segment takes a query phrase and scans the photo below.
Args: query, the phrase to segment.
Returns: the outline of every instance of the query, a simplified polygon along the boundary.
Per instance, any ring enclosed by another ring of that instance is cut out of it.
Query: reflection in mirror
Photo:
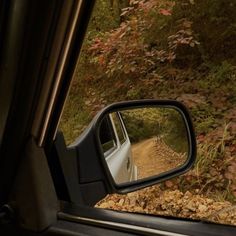
[[[174,169],[181,166],[187,161],[189,149],[187,132],[184,119],[179,111],[171,107],[145,107],[118,111],[110,113],[102,120],[99,131],[99,137],[106,162],[115,182],[118,184],[124,183],[158,175]]]

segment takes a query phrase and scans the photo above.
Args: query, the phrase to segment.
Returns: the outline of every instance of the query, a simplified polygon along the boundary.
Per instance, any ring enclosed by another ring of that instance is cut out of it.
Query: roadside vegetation
[[[180,113],[176,110],[172,108],[164,108],[156,107],[152,108],[147,108],[133,109],[125,111],[120,111],[125,124],[128,134],[130,140],[132,144],[148,139],[153,138],[164,141],[169,147],[178,152],[183,152],[183,153],[188,151],[188,142],[187,133],[184,122]]]
[[[198,147],[197,161],[193,170],[184,175],[166,182],[160,185],[149,188],[149,196],[146,189],[126,196],[109,196],[106,202],[102,201],[103,206],[114,209],[127,210],[130,205],[139,212],[154,213],[153,208],[149,204],[158,201],[159,207],[155,213],[160,214],[161,210],[168,211],[168,215],[181,216],[182,212],[197,212],[192,218],[199,218],[199,213],[203,218],[225,223],[235,223],[234,216],[221,210],[221,214],[229,216],[221,218],[212,211],[226,209],[233,210],[236,199],[236,78],[236,2],[229,0],[132,0],[128,1],[116,0],[111,1],[99,0],[96,4],[86,39],[77,68],[69,97],[60,124],[68,144],[74,141],[88,124],[97,111],[106,105],[117,101],[148,98],[163,99],[176,99],[184,103],[191,112],[197,137]],[[167,207],[173,199],[164,207],[163,195],[170,199],[172,195],[181,200],[172,211]],[[193,195],[197,206],[193,209],[185,209],[184,199],[190,199]],[[150,200],[144,201],[142,192]],[[130,200],[128,196],[135,196],[135,200]],[[136,209],[134,204],[129,201],[136,202]],[[109,206],[108,201],[114,202]],[[152,200],[157,199],[161,196],[161,200]]]

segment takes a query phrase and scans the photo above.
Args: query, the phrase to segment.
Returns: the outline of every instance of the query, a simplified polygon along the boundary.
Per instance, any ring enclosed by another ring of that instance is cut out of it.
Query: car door
[[[116,182],[119,183],[135,180],[137,180],[137,168],[134,164],[132,159],[131,144],[127,133],[119,115],[119,113],[114,113],[109,116],[109,120],[112,128],[111,132],[114,132],[115,139],[117,144],[115,148],[111,150],[111,149],[104,153],[107,163]],[[103,132],[103,129],[101,127],[100,132]]]
[[[110,116],[109,116],[105,118],[101,124],[100,134],[99,134],[104,154],[104,158],[105,158],[109,167],[112,171],[112,174],[115,180],[115,181],[119,182],[128,181],[129,177],[129,173],[128,173],[126,168],[125,165],[127,161],[127,154],[125,149],[124,151],[124,143],[122,139],[121,141],[117,133],[117,126],[115,125],[121,125],[116,123],[114,123],[114,117]]]
[[[128,174],[128,181],[134,181],[138,179],[138,172],[137,167],[134,162],[133,158],[131,142],[129,136],[128,132],[125,125],[124,121],[119,111],[116,115],[118,129],[117,129],[119,134],[121,145],[125,146],[123,147],[126,153],[126,162],[123,167],[127,172]]]
[[[56,133],[58,122],[76,64],[84,34],[94,1],[39,1],[0,1],[1,13],[0,57],[1,61],[0,84],[0,112],[1,116],[0,127],[0,195],[1,212],[0,217],[0,231],[2,235],[160,235],[235,235],[235,228],[231,227],[186,220],[110,211],[85,206],[86,200],[90,203],[90,198],[97,199],[96,194],[103,192],[104,196],[106,192],[99,183],[94,183],[89,187],[90,183],[86,181],[88,176],[77,166],[77,160],[80,156],[81,150],[66,147],[61,133]],[[95,160],[90,168],[96,172],[100,162]],[[94,154],[86,147],[88,158]],[[80,174],[85,174],[83,180]]]

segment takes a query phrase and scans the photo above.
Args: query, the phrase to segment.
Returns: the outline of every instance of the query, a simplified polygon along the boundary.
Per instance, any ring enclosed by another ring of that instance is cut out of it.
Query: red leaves
[[[130,0],[130,5],[135,5],[139,3],[141,1],[135,0]]]
[[[98,58],[99,60],[99,64],[102,66],[106,65],[105,64],[105,59],[103,55],[102,55]]]
[[[167,34],[164,39],[158,36],[162,31],[163,23],[159,23],[160,15],[165,16],[171,16],[175,2],[167,0],[152,0],[146,1],[142,0],[138,1],[134,0],[130,2],[130,6],[124,9],[123,10],[121,15],[125,17],[126,21],[123,21],[119,27],[96,38],[89,49],[89,53],[92,53],[91,63],[100,66],[103,71],[109,77],[114,77],[126,74],[132,77],[141,78],[147,75],[147,71],[151,74],[156,75],[155,69],[161,64],[171,64],[177,57],[176,52],[179,46],[186,45],[193,48],[198,43],[195,39],[191,28],[192,22],[186,19],[186,18],[179,20],[173,28],[177,32],[169,36]],[[152,35],[152,31],[154,31],[157,38]],[[150,43],[150,37],[153,38]],[[153,79],[158,78],[153,76]]]
[[[181,19],[183,20],[178,21],[179,23],[179,27],[178,25],[179,30],[174,34],[168,37],[168,41],[169,47],[171,50],[176,50],[179,46],[183,45],[187,45],[191,47],[196,47],[194,46],[201,44],[194,38],[193,33],[191,28],[192,24],[193,23],[185,18]]]
[[[95,38],[93,41],[93,43],[89,49],[89,51],[95,51],[100,49],[102,42],[103,41],[99,38]]]
[[[172,181],[168,180],[164,182],[166,183],[165,184],[167,188],[170,188],[174,186],[174,183]]]
[[[198,106],[198,105],[202,105],[206,104],[206,99],[205,97],[200,95],[201,94],[182,94],[181,96],[177,98],[177,100],[182,102],[186,105],[187,105],[188,108],[192,108]]]
[[[159,12],[161,15],[168,16],[172,15],[172,12],[170,10],[164,9],[160,9]]]
[[[177,46],[167,47],[158,42],[159,39],[154,39],[154,44],[159,45],[159,46],[150,47],[150,44],[146,42],[151,34],[152,30],[156,31],[161,30],[162,25],[157,23],[158,19],[157,15],[171,16],[174,3],[173,1],[152,0],[146,1],[141,0],[137,1],[130,1],[130,7],[123,9],[121,16],[125,16],[126,20],[122,22],[120,26],[114,30],[106,33],[95,39],[89,49],[89,51],[93,56],[91,63],[100,65],[109,78],[110,77],[122,74],[127,74],[138,78],[146,75],[147,71],[152,71],[160,63],[170,63],[176,59],[176,52]],[[194,40],[189,26],[186,33],[190,39],[181,36],[181,32],[172,39],[177,41],[181,44],[189,44],[193,45]],[[173,40],[166,38],[170,45],[174,45],[170,43]],[[184,30],[187,26],[184,28],[179,30]],[[158,27],[161,29],[154,29]],[[188,24],[186,20],[184,22]]]
[[[225,172],[224,176],[226,176],[224,177],[230,181],[230,188],[234,196],[236,197],[236,164],[235,160],[232,160],[230,164]]]

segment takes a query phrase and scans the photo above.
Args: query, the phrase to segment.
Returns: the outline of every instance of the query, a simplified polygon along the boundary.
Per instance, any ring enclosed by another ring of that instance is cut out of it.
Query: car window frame
[[[124,127],[125,129],[125,127],[122,120],[121,119],[119,112],[115,112],[115,120],[116,118],[119,126],[118,128],[120,128],[122,133],[122,135],[124,139],[120,140],[120,139],[117,129],[115,121],[114,121],[112,117],[112,123],[115,128],[116,136],[117,134],[117,139],[119,140],[120,146],[121,146],[127,141],[128,137],[127,131],[126,133]]]
[[[105,119],[107,119],[105,121],[108,128],[108,131],[111,132],[111,138],[108,142],[104,143],[101,143],[102,149],[104,150],[103,145],[108,143],[111,142],[112,142],[113,146],[104,151],[104,157],[106,158],[110,155],[118,148],[119,144],[117,140],[116,133],[114,129],[114,127],[112,121],[109,116],[104,118]],[[100,131],[98,132],[102,132],[101,129],[101,125],[100,127]],[[103,120],[102,122],[104,122]],[[101,141],[101,138],[100,139]]]

